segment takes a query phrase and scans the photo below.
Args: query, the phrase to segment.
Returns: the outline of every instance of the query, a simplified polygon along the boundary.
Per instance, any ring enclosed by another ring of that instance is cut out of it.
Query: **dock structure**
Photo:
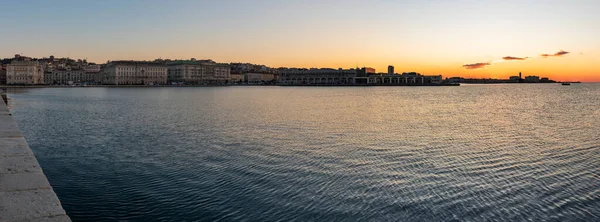
[[[39,164],[34,154],[28,145],[16,122],[10,112],[3,98],[0,101],[0,221],[4,222],[21,221],[71,221],[65,212],[57,196],[50,185]]]

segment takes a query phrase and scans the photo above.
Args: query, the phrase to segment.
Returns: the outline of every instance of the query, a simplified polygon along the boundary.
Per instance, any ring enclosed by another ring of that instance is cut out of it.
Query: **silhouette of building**
[[[360,69],[291,69],[282,71],[279,83],[285,85],[368,85],[413,85],[436,84],[442,84],[442,75],[436,75],[427,76],[414,72],[410,72],[399,74],[376,74],[374,69],[365,67]]]
[[[525,77],[525,82],[534,83],[536,83],[540,82],[540,77],[538,76],[529,76]]]
[[[390,75],[394,74],[394,66],[390,65],[388,67],[388,75]]]
[[[307,69],[293,69],[288,69],[282,70],[280,75],[279,82],[280,84],[289,85],[304,85],[335,84],[355,84],[354,79],[359,73],[357,69],[339,69],[323,68],[319,69],[315,68]]]

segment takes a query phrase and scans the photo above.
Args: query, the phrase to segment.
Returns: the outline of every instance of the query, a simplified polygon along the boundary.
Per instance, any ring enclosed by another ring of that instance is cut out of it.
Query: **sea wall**
[[[3,99],[0,102],[0,221],[70,221],[70,219],[66,214],[57,196],[53,190],[42,170],[34,154],[28,145],[16,122],[13,118],[6,104],[6,95],[0,91],[0,95]]]

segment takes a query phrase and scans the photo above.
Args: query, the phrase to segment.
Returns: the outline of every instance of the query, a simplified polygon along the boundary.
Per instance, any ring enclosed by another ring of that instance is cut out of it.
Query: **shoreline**
[[[556,82],[554,83],[471,83],[449,84],[350,84],[346,85],[328,84],[308,85],[310,84],[273,84],[269,85],[253,84],[249,84],[211,85],[91,85],[81,86],[59,85],[0,85],[0,88],[84,88],[88,87],[99,88],[160,88],[166,87],[170,88],[185,87],[222,87],[263,86],[267,86],[271,87],[278,86],[292,87],[296,86],[305,87],[374,87],[381,86],[388,87],[392,86],[405,87],[432,86],[450,86],[471,85],[479,85],[502,84],[518,85],[521,84],[560,84],[563,82]],[[594,82],[569,82],[574,84],[589,83],[596,83]]]

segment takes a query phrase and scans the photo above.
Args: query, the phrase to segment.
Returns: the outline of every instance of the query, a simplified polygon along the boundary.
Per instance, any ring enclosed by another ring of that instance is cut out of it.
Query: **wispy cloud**
[[[569,53],[569,52],[562,50],[560,50],[560,51],[553,54],[541,54],[542,57],[550,57],[552,56],[556,57],[565,55]]]
[[[481,63],[467,64],[463,65],[464,68],[469,69],[474,69],[485,68],[483,67],[488,66],[492,64],[489,62],[484,62],[486,63]]]
[[[529,58],[530,57],[519,57],[508,56],[501,58],[504,60],[525,60]]]

